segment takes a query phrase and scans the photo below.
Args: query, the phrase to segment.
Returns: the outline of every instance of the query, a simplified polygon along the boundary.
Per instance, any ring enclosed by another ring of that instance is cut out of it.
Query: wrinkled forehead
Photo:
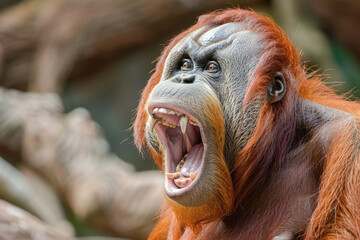
[[[218,56],[225,55],[228,57],[232,55],[247,54],[247,53],[254,54],[259,54],[262,48],[262,42],[260,36],[254,32],[248,29],[246,23],[228,23],[218,26],[205,26],[191,33],[182,39],[171,51],[168,57],[168,61],[176,60],[176,56],[180,56],[188,55],[195,60],[202,60],[209,56]],[[168,63],[167,65],[172,63]]]
[[[241,23],[229,23],[218,26],[207,26],[200,29],[195,32],[190,36],[188,37],[190,38],[197,43],[202,46],[208,46],[214,44],[223,42],[227,42],[235,37],[237,32],[238,33],[244,31],[246,31],[246,27],[245,24]]]

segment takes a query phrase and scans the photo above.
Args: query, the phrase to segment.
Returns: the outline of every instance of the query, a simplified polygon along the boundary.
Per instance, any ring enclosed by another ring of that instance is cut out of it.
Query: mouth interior
[[[184,189],[190,186],[197,178],[200,173],[203,160],[204,150],[204,146],[201,135],[198,121],[192,118],[185,113],[181,113],[171,109],[161,108],[154,108],[152,112],[152,119],[150,119],[150,129],[156,128],[155,129],[161,143],[164,147],[165,153],[165,174],[168,180],[168,187],[173,190],[180,189]]]

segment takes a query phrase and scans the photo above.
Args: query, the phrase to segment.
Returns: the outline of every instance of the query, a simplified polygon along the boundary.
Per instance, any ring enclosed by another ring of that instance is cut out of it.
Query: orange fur
[[[170,209],[165,205],[164,204],[162,211],[163,211],[160,215],[160,219],[155,227],[149,237],[150,240],[158,240],[167,239],[168,234],[171,228],[170,223],[173,217],[173,215]]]
[[[295,120],[297,113],[298,97],[329,107],[343,111],[354,116],[342,121],[338,120],[334,123],[334,130],[328,140],[327,154],[321,163],[314,163],[325,166],[321,177],[319,197],[305,234],[305,239],[360,239],[360,189],[359,185],[360,173],[360,119],[360,103],[350,102],[343,97],[339,96],[316,76],[309,76],[301,65],[300,57],[283,31],[269,18],[260,16],[253,12],[237,9],[209,13],[200,17],[198,23],[173,39],[165,49],[160,58],[155,71],[143,92],[134,126],[135,141],[140,149],[145,142],[145,128],[148,117],[146,107],[149,95],[160,79],[163,71],[164,63],[171,49],[184,37],[193,31],[206,25],[219,25],[231,22],[243,22],[247,24],[249,29],[261,35],[267,44],[251,79],[250,85],[245,97],[243,108],[245,112],[249,102],[262,99],[273,73],[281,71],[287,80],[287,94],[282,102],[274,105],[264,103],[260,109],[256,127],[251,138],[239,153],[234,168],[231,173],[231,177],[222,156],[218,156],[217,175],[214,180],[217,184],[219,195],[212,197],[206,205],[195,208],[186,208],[170,200],[167,209],[162,215],[161,219],[149,239],[179,239],[185,236],[201,239],[205,231],[209,233],[216,231],[216,226],[203,224],[218,220],[240,207],[243,202],[251,193],[257,183],[263,181],[269,170],[279,169],[285,161],[285,155],[289,150],[295,136]],[[222,111],[218,102],[212,102],[207,105],[207,111],[213,126],[213,131],[217,131],[219,149],[223,149],[224,141],[224,119],[220,119],[221,114],[211,114]],[[162,155],[150,149],[152,155],[160,169],[162,168]],[[327,133],[320,132],[313,138],[313,144]],[[191,227],[191,234],[185,231],[185,227]],[[305,156],[297,156],[304,161],[308,160]]]
[[[307,232],[306,239],[360,239],[360,190],[359,186],[360,172],[360,156],[359,145],[353,142],[354,136],[359,142],[360,138],[359,130],[360,128],[360,120],[354,117],[347,119],[343,119],[342,122],[335,122],[332,127],[334,130],[333,139],[329,144],[329,148],[324,168],[320,190],[318,204],[311,219]]]

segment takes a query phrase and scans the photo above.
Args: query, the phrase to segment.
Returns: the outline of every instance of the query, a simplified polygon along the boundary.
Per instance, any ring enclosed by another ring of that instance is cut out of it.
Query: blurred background
[[[163,48],[170,39],[196,22],[197,16],[221,8],[239,7],[258,11],[271,16],[287,33],[294,44],[302,53],[302,58],[309,71],[323,75],[326,82],[340,93],[355,99],[360,96],[360,1],[354,0],[137,0],[1,0],[0,6],[0,165],[0,193],[2,212],[0,216],[0,239],[71,239],[76,237],[82,239],[145,239],[154,224],[154,218],[163,200],[161,190],[162,178],[149,156],[139,154],[133,143],[131,127],[140,95]]]

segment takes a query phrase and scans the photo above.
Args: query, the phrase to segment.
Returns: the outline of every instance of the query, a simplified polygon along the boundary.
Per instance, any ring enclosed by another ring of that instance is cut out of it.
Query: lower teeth
[[[166,176],[171,179],[176,179],[180,177],[180,173],[166,173]]]
[[[174,180],[175,183],[180,187],[187,184],[188,183],[196,178],[197,174],[193,172],[189,173],[182,173],[180,172],[185,162],[186,158],[188,155],[189,154],[185,154],[181,160],[179,162],[176,167],[176,172],[174,173],[166,173],[166,176],[170,179]],[[180,176],[183,176],[183,178],[180,178]]]
[[[187,154],[185,154],[181,160],[179,162],[176,168],[176,172],[180,172],[181,169],[184,164],[185,161],[187,156],[189,155]]]
[[[183,185],[187,184],[190,180],[187,178],[183,178],[185,179],[177,179],[176,178],[175,183],[179,185]]]

